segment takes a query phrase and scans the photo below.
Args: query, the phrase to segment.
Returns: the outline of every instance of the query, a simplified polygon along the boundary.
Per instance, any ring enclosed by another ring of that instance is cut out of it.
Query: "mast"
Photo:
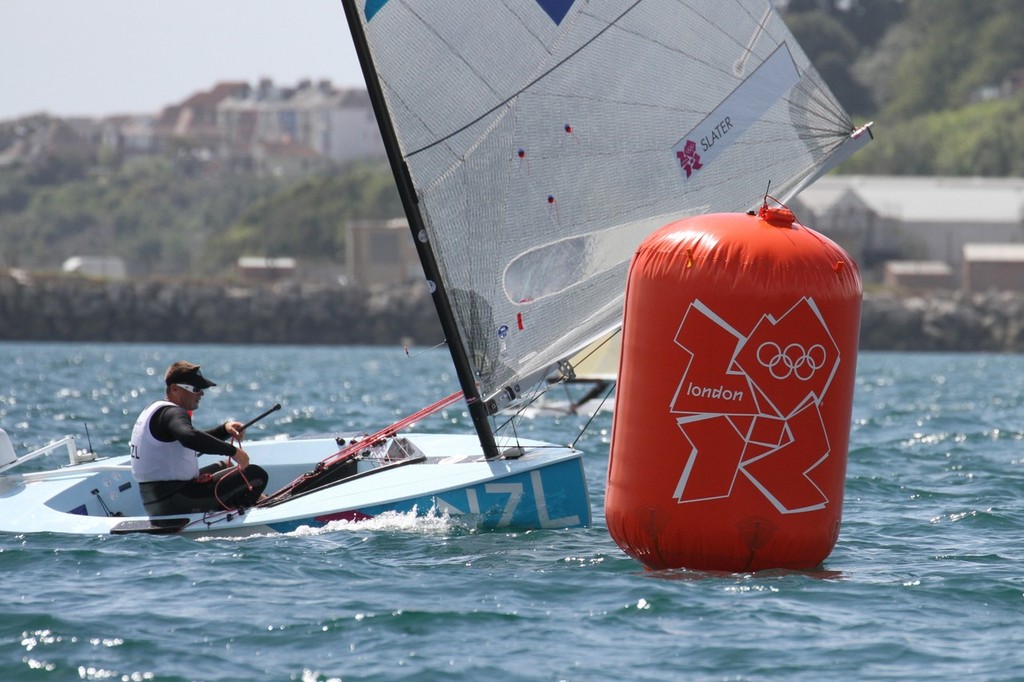
[[[448,295],[432,250],[413,184],[406,165],[401,155],[397,137],[389,115],[381,84],[374,67],[368,44],[355,0],[342,0],[349,26],[370,98],[417,251],[427,279],[433,283],[432,297],[472,420],[486,458],[493,459],[499,456],[486,405],[480,396],[473,370],[454,316]]]

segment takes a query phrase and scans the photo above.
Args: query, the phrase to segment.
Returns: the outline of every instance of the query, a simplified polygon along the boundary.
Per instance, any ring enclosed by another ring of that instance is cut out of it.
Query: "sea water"
[[[595,521],[589,529],[485,533],[448,518],[382,517],[319,531],[235,539],[134,536],[0,535],[1,680],[621,680],[1024,679],[1024,455],[1024,357],[976,354],[950,355],[864,353],[859,357],[842,531],[836,549],[818,571],[711,574],[689,571],[648,572],[616,547],[604,525],[603,507],[611,415],[536,418],[520,423],[520,434],[562,443],[576,442],[585,457]],[[0,343],[0,421],[21,454],[68,433],[102,453],[123,454],[136,413],[162,393],[162,370],[175,359],[190,359],[220,385],[207,393],[194,419],[200,426],[255,416],[277,401],[284,407],[250,430],[250,439],[376,430],[456,390],[447,352],[395,348],[33,344]],[[469,432],[464,406],[456,406],[420,430]],[[33,469],[62,464],[58,455]]]

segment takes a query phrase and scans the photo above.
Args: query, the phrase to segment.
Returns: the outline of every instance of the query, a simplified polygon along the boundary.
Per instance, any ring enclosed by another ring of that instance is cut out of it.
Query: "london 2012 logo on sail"
[[[814,470],[830,455],[830,445],[820,408],[840,364],[840,351],[813,299],[804,297],[778,317],[767,313],[745,334],[699,300],[694,301],[685,313],[674,342],[691,356],[669,406],[684,439],[682,469],[673,495],[679,504],[729,497],[738,477],[743,476],[753,484],[781,514],[790,514],[822,509],[830,501],[814,481]]]
[[[672,148],[684,181],[690,179],[696,171],[703,169],[739,139],[772,107],[784,97],[799,80],[799,74],[791,55],[785,45],[781,45],[764,61],[738,83],[734,90],[720,102],[718,106],[694,127],[686,132]]]
[[[686,138],[681,150],[677,150],[676,154],[681,168],[688,179],[694,171],[701,170],[703,166],[696,142]],[[715,127],[711,128],[709,133],[700,138],[700,152],[706,154],[711,151],[716,143],[724,138],[733,127],[730,116],[725,116]]]
[[[536,4],[540,6],[556,24],[560,24],[566,15],[572,7],[576,0],[533,0]],[[366,0],[364,11],[367,21],[369,21],[387,4],[389,0]]]

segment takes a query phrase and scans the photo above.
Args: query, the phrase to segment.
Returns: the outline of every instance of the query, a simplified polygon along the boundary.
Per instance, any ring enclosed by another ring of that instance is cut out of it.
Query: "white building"
[[[1024,178],[930,177],[895,176],[836,176],[822,178],[789,203],[801,222],[835,239],[865,269],[879,267],[887,260],[939,261],[947,263],[955,273],[960,273],[965,243],[1024,243]]]
[[[356,220],[348,223],[346,231],[346,270],[349,281],[365,288],[388,287],[422,280],[423,272],[407,220],[402,218],[387,220]]]
[[[1019,243],[1007,244],[966,244],[963,249],[962,286],[966,292],[983,292],[989,290],[1024,291],[1024,244]]]
[[[124,261],[121,257],[113,256],[87,256],[74,256],[66,259],[62,265],[63,272],[113,280],[124,280],[127,275],[127,269]]]
[[[359,88],[351,88],[337,92],[331,105],[316,113],[322,122],[324,132],[322,153],[333,160],[340,162],[369,158],[384,158],[386,153],[376,118],[367,91]]]
[[[884,282],[887,286],[904,289],[921,291],[949,289],[953,288],[954,282],[952,269],[947,262],[939,261],[889,260],[884,265]]]
[[[244,96],[227,99],[219,104],[217,118],[222,142],[234,157],[251,154],[256,145],[263,143],[301,145],[328,159],[340,163],[367,158],[382,158],[386,155],[375,117],[366,90],[359,88],[334,88],[329,81],[304,81],[294,88],[282,88],[265,79]]]

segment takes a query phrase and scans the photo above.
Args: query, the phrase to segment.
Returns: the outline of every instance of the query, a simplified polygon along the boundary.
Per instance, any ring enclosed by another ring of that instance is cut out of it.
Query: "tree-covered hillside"
[[[1017,0],[789,0],[784,16],[789,26],[842,103],[861,122],[875,120],[876,140],[843,167],[844,172],[883,174],[1020,176],[1024,168],[1024,6]]]
[[[385,163],[359,164],[299,180],[282,180],[251,175],[187,173],[162,159],[134,163],[115,170],[77,166],[54,159],[51,164],[65,169],[65,173],[42,173],[37,169],[0,169],[0,263],[9,267],[55,269],[71,255],[118,255],[125,259],[131,273],[182,275],[221,275],[241,256],[290,256],[308,260],[344,262],[344,231],[347,220],[363,218],[390,218],[403,213],[390,171]]]
[[[240,255],[282,256],[343,263],[345,222],[354,218],[387,218],[403,215],[392,178],[385,162],[330,169],[310,178],[289,180],[218,171],[172,149],[162,157],[125,164],[82,150],[34,160],[31,165],[0,166],[0,266],[56,269],[68,256],[105,254],[124,256],[132,273],[209,276],[225,273]],[[1022,176],[1024,167],[1024,1],[1007,0],[780,0],[784,17],[808,55],[858,123],[875,120],[875,141],[845,164],[841,171],[878,174]],[[20,128],[51,123],[39,118],[0,123],[0,151],[10,146]]]

